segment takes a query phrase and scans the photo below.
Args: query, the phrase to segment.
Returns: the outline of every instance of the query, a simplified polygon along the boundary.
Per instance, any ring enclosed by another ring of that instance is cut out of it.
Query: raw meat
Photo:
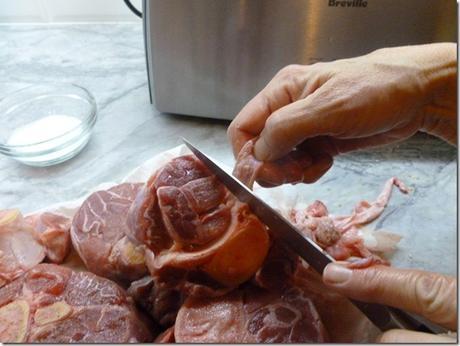
[[[378,328],[369,321],[349,300],[349,299],[334,292],[323,284],[321,276],[310,267],[304,261],[300,260],[295,272],[289,281],[293,286],[303,291],[304,295],[310,298],[314,304],[328,333],[331,342],[348,343],[360,343],[373,342],[380,332]]]
[[[202,271],[197,269],[186,269],[170,267],[156,268],[152,268],[153,253],[147,249],[146,258],[146,263],[151,273],[151,275],[131,283],[128,292],[143,310],[150,314],[154,321],[164,327],[168,327],[174,324],[178,310],[187,296],[194,296],[207,297],[224,295],[232,289],[221,284]]]
[[[397,178],[393,177],[386,182],[384,188],[381,193],[375,201],[371,203],[364,201],[359,202],[350,216],[338,216],[334,217],[334,224],[343,233],[354,227],[358,227],[365,224],[369,223],[379,217],[388,203],[391,195],[393,185],[397,187],[402,193],[407,194],[409,189]]]
[[[280,242],[274,241],[264,262],[260,269],[257,272],[254,278],[254,283],[260,287],[276,292],[281,292],[289,286],[291,279],[296,271],[300,258],[284,244]]]
[[[163,332],[158,335],[155,339],[154,343],[173,343],[175,342],[174,335],[174,326],[167,329]]]
[[[253,153],[254,146],[256,139],[249,141],[243,146],[238,155],[235,167],[233,173],[238,179],[250,188],[252,188],[255,181],[257,180],[261,186],[271,187],[288,183],[295,184],[303,182],[305,178],[304,175],[305,169],[309,167],[313,161],[311,156],[301,150],[294,150],[285,157],[273,162],[262,162],[257,160]]]
[[[193,343],[207,342],[214,343],[301,343],[324,342],[328,340],[323,324],[311,300],[304,295],[302,291],[292,288],[281,294],[276,294],[253,286],[249,286],[242,289],[236,290],[223,297],[205,298],[189,297],[179,311],[174,329],[174,334],[176,342]]]
[[[46,256],[50,262],[57,263],[57,264],[62,263],[70,251],[71,246],[70,231],[71,220],[64,216],[48,212],[35,214],[25,217],[25,221],[31,225],[39,235],[42,242],[45,247]]]
[[[407,188],[398,178],[392,178],[386,182],[382,192],[375,202],[360,201],[350,216],[335,216],[329,215],[327,208],[322,202],[316,201],[306,209],[302,210],[293,209],[289,214],[291,221],[306,235],[312,239],[323,248],[337,260],[349,260],[351,267],[364,267],[374,264],[388,264],[388,262],[376,254],[376,252],[387,252],[393,250],[400,237],[394,234],[382,231],[374,232],[361,227],[374,220],[381,215],[390,198],[393,185],[397,186],[402,193],[409,193]],[[238,156],[234,171],[234,175],[252,189],[255,179],[267,182],[267,175],[278,172],[284,176],[289,172],[288,181],[303,181],[303,171],[308,163],[303,153],[294,151],[287,157],[275,163],[262,163],[255,158],[253,152],[255,140],[251,140],[244,145]],[[280,176],[276,176],[268,185],[280,181]],[[266,275],[259,277],[261,281]],[[278,266],[281,261],[277,261]],[[282,171],[278,170],[283,167]]]
[[[31,268],[43,261],[45,257],[45,250],[39,236],[29,224],[25,222],[19,210],[14,209],[10,210],[4,210],[0,211],[0,288],[18,277]]]
[[[149,276],[143,278],[132,283],[128,290],[128,294],[134,298],[134,300],[162,326],[170,326],[174,324],[176,318],[177,312],[182,304],[183,298],[181,291],[175,288],[171,279],[169,282],[161,282]]]
[[[132,241],[145,245],[157,253],[172,246],[172,240],[169,236],[164,225],[158,203],[155,184],[156,175],[153,175],[140,189],[129,210],[127,219],[128,231],[128,235]]]
[[[259,161],[254,157],[253,152],[255,140],[251,140],[246,143],[241,149],[237,157],[236,163],[233,171],[233,175],[239,179],[240,181],[251,189],[252,189],[262,167],[263,163]]]
[[[110,281],[88,272],[75,272],[65,267],[52,264],[39,264],[22,276],[0,290],[0,342],[23,342],[63,343],[78,342],[83,343],[98,342],[113,343],[146,342],[151,340],[151,336],[146,326],[141,320],[122,288]]]
[[[154,253],[149,270],[154,276],[158,270],[167,267],[193,270],[198,268],[222,284],[233,287],[250,278],[261,265],[268,251],[269,241],[265,226],[251,213],[247,205],[237,201],[197,158],[191,155],[175,158],[155,173],[141,190],[131,207],[128,220],[131,237],[148,246]]]
[[[376,254],[380,252],[388,252],[394,249],[401,237],[392,233],[381,231],[372,231],[362,227],[380,216],[388,202],[391,195],[392,185],[396,186],[404,193],[408,193],[408,189],[396,178],[391,178],[385,184],[383,191],[374,202],[361,201],[355,208],[350,216],[338,216],[330,215],[325,205],[321,201],[316,201],[304,210],[292,210],[290,214],[291,220],[301,231],[323,248],[337,260],[349,260],[352,267],[364,267],[373,264],[388,264],[388,262]]]
[[[102,191],[98,191],[90,195],[83,203],[73,218],[71,230],[71,236],[73,245],[89,270],[94,273],[123,283],[132,281],[143,277],[147,272],[144,257],[144,246],[132,243],[126,235],[127,229],[126,217],[129,209],[142,184],[124,183]]]

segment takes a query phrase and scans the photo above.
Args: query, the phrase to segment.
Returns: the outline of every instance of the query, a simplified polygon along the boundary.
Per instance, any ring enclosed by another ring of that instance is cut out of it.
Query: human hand
[[[323,282],[335,291],[353,299],[369,302],[383,304],[415,313],[425,317],[430,320],[451,330],[457,330],[457,309],[456,278],[425,271],[392,268],[385,266],[375,266],[364,269],[350,269],[339,264],[329,264],[325,269],[323,275]],[[430,334],[405,330],[395,330],[384,332],[379,338],[378,342],[395,343],[401,342],[410,343],[416,343],[455,342],[455,340],[447,336]]]
[[[294,153],[306,163],[303,181],[309,183],[315,181],[328,170],[332,163],[332,156],[357,149],[372,147],[406,139],[419,130],[438,136],[453,144],[456,140],[457,127],[456,120],[456,45],[449,43],[437,44],[380,49],[364,56],[305,66],[293,65],[285,67],[270,81],[266,87],[245,106],[230,125],[228,132],[235,156],[247,141],[258,137],[254,150],[256,158],[263,161],[273,161],[259,176],[257,180],[273,185],[289,182],[282,174],[283,169],[279,167],[275,175],[270,172],[277,169],[276,160]]]

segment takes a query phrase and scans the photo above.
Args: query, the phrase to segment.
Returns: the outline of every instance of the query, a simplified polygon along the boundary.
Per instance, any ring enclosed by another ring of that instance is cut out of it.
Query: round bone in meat
[[[70,230],[71,220],[65,216],[49,212],[45,212],[27,216],[25,219],[36,231],[39,235],[42,242],[45,248],[46,257],[52,262],[57,264],[62,263],[71,250]]]
[[[73,218],[71,230],[72,243],[88,269],[98,275],[122,282],[131,281],[141,278],[147,271],[144,259],[144,246],[132,243],[126,235],[127,230],[126,217],[132,202],[139,191],[141,184],[124,183],[103,191],[98,191],[90,195],[83,203]]]
[[[22,276],[0,290],[0,315],[0,342],[44,342],[48,343],[93,342],[99,343],[106,342],[113,343],[144,342],[151,341],[151,336],[146,326],[141,320],[133,305],[128,299],[123,289],[113,282],[88,272],[75,272],[68,268],[50,264],[39,264]]]
[[[0,288],[15,279],[34,266],[42,262],[45,256],[45,250],[39,236],[31,226],[25,222],[19,210],[14,209],[10,210],[0,210]]]

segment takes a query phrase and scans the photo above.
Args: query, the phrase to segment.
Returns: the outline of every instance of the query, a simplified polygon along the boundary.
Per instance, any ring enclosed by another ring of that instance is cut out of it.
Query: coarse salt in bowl
[[[97,113],[97,107],[93,96],[86,89],[73,84],[55,83],[36,85],[22,89],[11,94],[0,100],[0,153],[11,157],[27,165],[44,167],[63,162],[73,157],[81,151],[89,141],[92,129],[96,121]]]

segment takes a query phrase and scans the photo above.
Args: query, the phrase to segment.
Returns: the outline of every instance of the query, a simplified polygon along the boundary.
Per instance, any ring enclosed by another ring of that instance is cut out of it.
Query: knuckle
[[[296,79],[299,74],[303,71],[305,67],[301,65],[293,64],[284,67],[277,73],[276,78],[278,80],[287,81],[291,81],[294,79]]]
[[[451,284],[445,276],[428,273],[418,273],[415,277],[414,287],[416,302],[422,311],[428,316],[436,318],[447,314],[449,309],[450,304],[455,304],[452,302],[446,300],[446,293],[449,294]]]
[[[232,122],[227,129],[226,134],[227,132],[227,137],[231,139],[232,136],[234,131],[234,126],[233,122]]]
[[[385,287],[383,278],[381,273],[377,266],[376,267],[372,267],[362,270],[354,270],[359,276],[359,282],[363,284],[361,286],[363,290],[362,298],[367,300],[371,300],[376,297],[380,297],[384,293]]]
[[[235,121],[233,121],[229,126],[227,129],[227,135],[229,139],[232,139],[235,135],[236,130],[237,132],[238,127]]]
[[[237,140],[237,129],[235,125],[233,124],[232,124],[228,127],[227,132],[227,137],[229,141],[233,146]]]
[[[297,72],[300,66],[300,65],[295,64],[291,64],[282,68],[279,73],[281,74],[279,75],[289,75],[293,73]]]
[[[284,139],[285,137],[285,132],[283,122],[280,116],[275,112],[267,119],[264,130],[266,137],[269,137],[271,143],[278,143]]]

